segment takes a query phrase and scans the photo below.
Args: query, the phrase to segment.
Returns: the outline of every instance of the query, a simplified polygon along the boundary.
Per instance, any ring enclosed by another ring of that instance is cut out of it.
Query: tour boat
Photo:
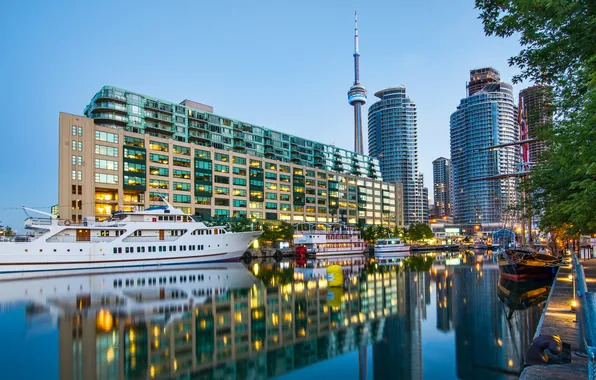
[[[296,228],[306,225],[309,230],[297,230],[294,235],[294,244],[305,247],[307,256],[317,258],[324,257],[363,254],[365,249],[365,242],[361,239],[360,232],[351,227],[330,223],[332,224],[320,224],[316,225],[306,224],[299,224]]]
[[[521,282],[530,280],[549,279],[554,278],[561,263],[561,259],[548,254],[539,253],[531,249],[523,248],[518,248],[514,249],[501,249],[498,253],[498,263],[501,275],[505,278],[513,281],[517,281]]]
[[[174,207],[164,200],[165,206],[155,206],[142,211],[116,213],[108,221],[96,222],[94,217],[87,217],[79,224],[58,220],[54,215],[31,209],[25,209],[45,216],[38,218],[31,217],[25,220],[25,228],[34,231],[34,235],[0,243],[0,273],[99,268],[108,268],[197,263],[224,261],[237,259],[242,256],[252,242],[260,236],[261,231],[232,233],[221,227],[209,227]]]
[[[374,247],[374,254],[375,258],[387,258],[402,257],[406,257],[410,256],[410,246],[405,244],[401,242],[401,239],[397,238],[388,238],[386,239],[379,239],[377,243]]]

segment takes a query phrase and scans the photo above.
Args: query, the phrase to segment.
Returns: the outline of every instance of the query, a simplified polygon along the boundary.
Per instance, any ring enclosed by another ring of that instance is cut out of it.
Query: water
[[[359,258],[343,261],[344,287],[331,287],[324,278],[327,263],[321,262],[309,268],[297,268],[293,262],[266,262],[213,264],[131,272],[82,274],[62,273],[59,277],[0,281],[0,333],[3,343],[0,347],[1,379],[93,379],[139,378],[258,379],[265,378],[298,379],[340,378],[345,379],[515,379],[522,370],[524,352],[535,330],[547,291],[516,288],[516,284],[500,282],[498,268],[491,255],[481,256],[459,254],[410,258],[402,263],[369,263]]]

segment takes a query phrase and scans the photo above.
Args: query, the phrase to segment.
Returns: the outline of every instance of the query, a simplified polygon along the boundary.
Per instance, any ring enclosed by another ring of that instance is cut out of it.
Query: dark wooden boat
[[[530,249],[508,249],[500,252],[498,260],[499,268],[502,276],[507,279],[514,281],[544,280],[553,279],[557,272],[558,268],[562,260],[551,255],[540,253]]]

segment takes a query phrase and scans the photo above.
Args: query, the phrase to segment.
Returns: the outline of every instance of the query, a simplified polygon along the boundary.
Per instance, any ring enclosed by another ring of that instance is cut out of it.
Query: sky
[[[425,178],[425,186],[432,189],[432,161],[440,156],[449,157],[449,118],[465,95],[469,69],[490,66],[499,70],[503,81],[509,81],[518,71],[508,66],[507,59],[520,51],[516,38],[485,37],[473,0],[382,1],[368,2],[346,0],[328,1],[152,1],[57,1],[35,2],[24,0],[7,3],[0,14],[0,80],[3,90],[0,94],[0,126],[3,140],[0,193],[0,223],[19,230],[26,215],[19,209],[23,205],[48,209],[58,200],[58,112],[81,114],[95,93],[106,84],[171,101],[193,100],[213,106],[216,114],[353,150],[353,109],[347,102],[347,93],[353,81],[353,11],[358,10],[361,62],[361,82],[368,90],[368,102],[364,108],[364,140],[366,145],[368,106],[375,101],[374,93],[384,88],[405,85],[409,96],[417,104],[419,167]],[[514,86],[516,93],[529,84]]]

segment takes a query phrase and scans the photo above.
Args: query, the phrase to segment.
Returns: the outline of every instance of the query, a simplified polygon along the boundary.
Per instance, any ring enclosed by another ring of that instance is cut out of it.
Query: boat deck
[[[572,352],[583,352],[580,346],[580,333],[578,323],[574,322],[576,317],[575,312],[571,310],[570,303],[573,298],[573,284],[568,277],[572,272],[571,266],[561,266],[554,281],[550,296],[535,336],[544,335],[559,335],[563,341],[570,344]],[[547,365],[536,365],[528,367],[522,372],[520,379],[524,380],[555,379],[588,379],[588,359],[572,353],[571,363],[567,364]],[[596,292],[596,259],[582,261],[587,281],[588,291]]]

